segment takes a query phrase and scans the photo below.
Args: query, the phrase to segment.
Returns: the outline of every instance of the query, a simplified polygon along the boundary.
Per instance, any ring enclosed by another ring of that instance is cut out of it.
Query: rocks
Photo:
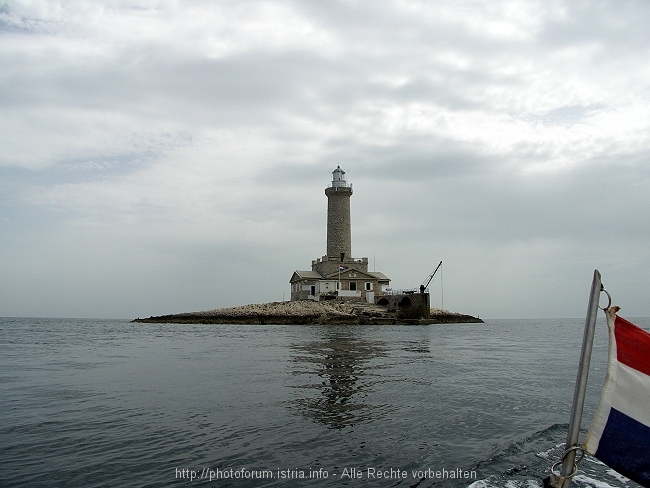
[[[466,315],[454,313],[438,309],[431,309],[431,319],[426,321],[420,320],[398,320],[396,314],[388,312],[384,307],[360,302],[338,302],[334,301],[320,302],[309,300],[302,301],[274,302],[202,311],[135,319],[133,322],[163,323],[183,323],[264,324],[367,324],[442,323],[483,322],[480,319]]]
[[[462,314],[441,309],[435,308],[431,308],[430,313],[431,319],[435,320],[435,323],[485,323],[482,319],[470,315]]]

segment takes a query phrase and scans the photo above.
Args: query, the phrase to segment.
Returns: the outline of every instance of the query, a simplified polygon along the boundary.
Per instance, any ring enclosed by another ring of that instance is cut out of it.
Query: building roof
[[[336,279],[339,273],[335,272],[325,276],[316,271],[306,270],[295,270],[290,280],[291,283],[305,279],[328,280]],[[368,276],[376,279],[380,281],[390,281],[390,279],[384,274],[380,272],[366,272],[354,269],[355,268],[348,268],[340,273],[343,274],[350,272],[358,273],[364,276]]]
[[[383,273],[377,272],[371,272],[363,271],[353,268],[355,267],[349,267],[351,268],[346,268],[340,272],[340,275],[344,275],[350,272],[355,273],[361,274],[359,275],[381,280],[390,280]],[[329,279],[335,279],[339,276],[339,272],[335,271],[324,276],[324,278]]]
[[[368,274],[378,279],[379,280],[386,280],[390,281],[390,279],[384,274],[380,272],[376,272],[372,271],[374,272],[368,272]]]
[[[324,278],[321,274],[316,271],[306,270],[295,270],[290,280],[292,282],[304,279],[322,279]]]

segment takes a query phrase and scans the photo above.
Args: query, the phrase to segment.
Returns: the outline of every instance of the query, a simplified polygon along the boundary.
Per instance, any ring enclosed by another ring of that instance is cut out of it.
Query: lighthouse
[[[348,186],[345,176],[345,172],[338,165],[332,174],[332,185],[325,189],[325,193],[328,199],[327,226],[327,257],[331,260],[345,261],[345,257],[352,258],[351,247],[351,230],[350,207],[350,198],[353,192],[351,186]]]
[[[371,303],[386,293],[389,289],[390,279],[382,273],[368,270],[368,257],[353,258],[351,248],[351,233],[350,200],[352,193],[352,186],[348,184],[344,170],[339,166],[333,170],[331,183],[325,190],[327,201],[327,232],[326,255],[312,261],[310,270],[295,270],[290,280],[291,288],[291,300],[354,300]]]

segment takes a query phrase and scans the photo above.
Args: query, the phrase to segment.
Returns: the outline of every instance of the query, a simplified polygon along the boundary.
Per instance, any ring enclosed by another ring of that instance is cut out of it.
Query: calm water
[[[558,459],[565,439],[584,319],[489,321],[485,324],[414,326],[263,326],[130,324],[126,320],[0,319],[0,486],[234,486],[431,486],[516,487],[539,486],[550,465]],[[606,327],[602,319],[598,326],[583,426],[587,426],[598,400],[606,362]],[[636,486],[594,460],[584,460],[576,486]],[[425,477],[442,471],[458,473],[458,468],[472,476],[466,479],[438,479]],[[637,324],[649,329],[650,319],[636,319]],[[244,479],[240,476],[267,476],[263,479]]]

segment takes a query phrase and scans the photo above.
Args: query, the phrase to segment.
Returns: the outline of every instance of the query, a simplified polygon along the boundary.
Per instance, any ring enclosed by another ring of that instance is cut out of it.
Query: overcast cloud
[[[584,317],[593,269],[600,269],[604,283],[625,316],[650,316],[650,5],[647,1],[273,1],[127,0],[75,1],[33,0],[0,4],[0,315],[128,318],[289,299],[291,274],[326,252],[326,188],[338,163],[355,189],[352,199],[352,250],[390,277],[395,288],[417,287],[442,259],[443,273],[431,283],[432,305],[463,312],[487,318]]]

